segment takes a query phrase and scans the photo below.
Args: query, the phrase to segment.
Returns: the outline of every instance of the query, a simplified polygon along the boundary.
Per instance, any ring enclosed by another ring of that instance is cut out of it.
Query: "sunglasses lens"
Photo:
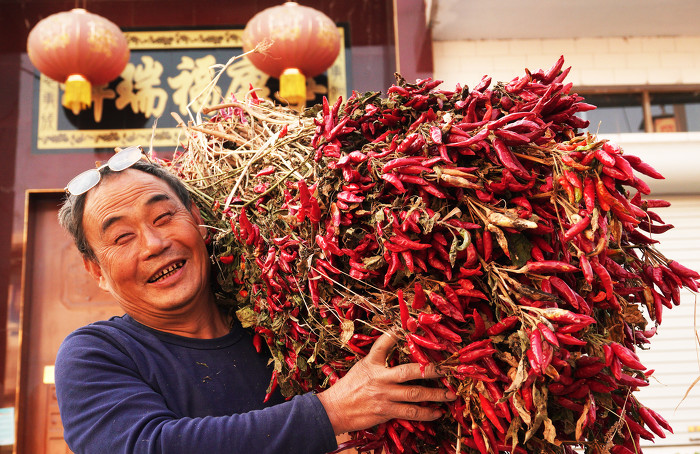
[[[84,193],[95,186],[100,181],[100,172],[96,169],[90,169],[78,175],[71,180],[66,187],[66,189],[70,194],[79,195]]]
[[[140,147],[136,146],[132,146],[121,150],[109,159],[108,164],[109,168],[114,171],[121,171],[133,165],[142,158],[142,151]]]
[[[142,150],[140,146],[133,146],[121,150],[109,159],[107,163],[96,169],[91,169],[80,174],[71,180],[65,188],[71,194],[75,196],[82,194],[86,192],[98,184],[101,178],[100,170],[107,166],[113,171],[118,172],[126,169],[132,166],[142,158]]]

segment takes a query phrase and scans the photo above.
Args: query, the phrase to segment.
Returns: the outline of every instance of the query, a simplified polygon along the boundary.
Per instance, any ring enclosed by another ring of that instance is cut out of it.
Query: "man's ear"
[[[89,274],[95,279],[98,284],[100,288],[106,291],[111,291],[107,283],[100,266],[95,260],[83,256],[83,261],[84,267]]]
[[[203,218],[201,217],[201,213],[197,205],[192,202],[189,210],[192,215],[195,222],[198,226],[200,233],[205,240],[209,233],[208,229],[204,224]]]

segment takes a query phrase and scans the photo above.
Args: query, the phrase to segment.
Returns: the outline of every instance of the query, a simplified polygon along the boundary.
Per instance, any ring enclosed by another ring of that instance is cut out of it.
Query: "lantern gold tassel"
[[[65,91],[62,100],[62,105],[71,110],[73,114],[78,115],[82,109],[89,107],[91,103],[91,83],[79,74],[71,74],[67,79],[65,83]]]
[[[292,105],[298,105],[306,102],[306,78],[300,70],[296,68],[287,68],[282,73],[280,77],[280,97],[288,102]]]

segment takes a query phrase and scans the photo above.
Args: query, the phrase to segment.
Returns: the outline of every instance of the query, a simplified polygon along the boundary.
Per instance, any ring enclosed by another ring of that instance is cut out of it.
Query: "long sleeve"
[[[108,336],[89,332],[69,336],[60,347],[56,363],[56,389],[66,440],[75,454],[90,453],[156,454],[201,453],[211,454],[224,453],[323,453],[336,449],[336,441],[328,418],[318,398],[312,394],[303,395],[270,407],[221,416],[221,407],[217,401],[238,400],[238,393],[251,394],[246,390],[236,389],[235,380],[206,389],[217,408],[209,417],[197,408],[198,416],[182,416],[187,412],[173,407],[201,408],[201,383],[188,384],[185,371],[191,362],[178,356],[183,365],[179,370],[166,360],[154,353],[140,348],[131,351]],[[196,402],[188,403],[188,387],[192,388]],[[205,364],[213,373],[203,377],[203,381],[217,373],[212,364]],[[203,352],[202,361],[216,361]],[[172,383],[168,380],[167,373],[172,374]],[[151,358],[145,361],[147,353]]]

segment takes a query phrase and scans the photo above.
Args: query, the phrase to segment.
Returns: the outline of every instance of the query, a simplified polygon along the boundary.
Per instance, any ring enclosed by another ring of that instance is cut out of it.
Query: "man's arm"
[[[443,389],[422,387],[403,383],[422,378],[435,378],[439,376],[433,367],[426,367],[424,374],[418,364],[406,364],[391,368],[385,367],[385,360],[395,341],[388,335],[381,336],[367,355],[333,386],[319,395],[306,394],[279,405],[242,414],[196,418],[181,418],[169,409],[163,396],[146,383],[131,357],[108,338],[95,335],[72,335],[64,342],[57,357],[56,366],[57,395],[65,429],[64,436],[75,453],[166,453],[171,454],[196,452],[217,453],[321,453],[334,450],[336,446],[334,434],[367,428],[394,418],[417,420],[432,420],[442,415],[440,411],[417,404],[425,401],[444,402],[457,397]],[[233,398],[222,394],[221,399]]]
[[[336,445],[334,434],[325,412],[317,397],[311,394],[296,397],[290,401],[268,408],[235,415],[197,418],[180,418],[168,408],[162,396],[148,385],[136,370],[132,360],[117,347],[99,336],[78,335],[69,337],[60,348],[56,363],[56,383],[58,400],[65,429],[64,435],[71,449],[77,453],[117,454],[240,453],[323,453],[335,449]],[[222,394],[221,399],[233,398]]]

